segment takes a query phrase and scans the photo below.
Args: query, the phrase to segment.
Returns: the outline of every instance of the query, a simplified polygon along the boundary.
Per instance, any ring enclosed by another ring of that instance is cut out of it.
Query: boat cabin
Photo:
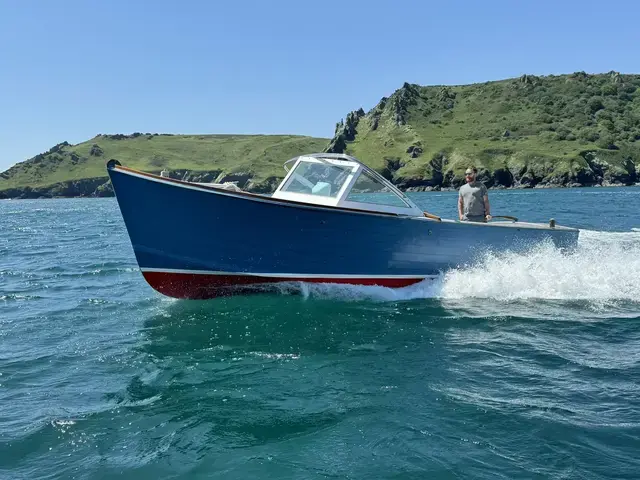
[[[276,198],[321,205],[414,216],[423,216],[422,210],[385,178],[353,157],[343,154],[318,153],[298,156],[286,162],[284,166],[288,173],[271,197]],[[292,169],[287,168],[293,163]]]

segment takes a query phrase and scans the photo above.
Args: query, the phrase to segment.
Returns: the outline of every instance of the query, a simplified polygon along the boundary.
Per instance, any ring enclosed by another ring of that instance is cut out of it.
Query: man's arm
[[[488,192],[485,191],[485,194],[483,198],[484,202],[485,210],[485,218],[489,221],[492,217],[490,211],[490,205],[489,201]]]
[[[463,200],[462,195],[459,195],[458,207],[459,219],[462,220],[463,218],[463,212],[464,204]]]

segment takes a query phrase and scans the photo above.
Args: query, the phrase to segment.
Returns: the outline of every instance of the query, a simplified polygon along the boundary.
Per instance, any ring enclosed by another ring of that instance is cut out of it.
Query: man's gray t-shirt
[[[485,211],[484,196],[488,194],[487,189],[483,183],[477,181],[463,185],[459,190],[459,196],[462,197],[463,203],[463,215],[466,217],[474,217],[483,216],[487,213]]]

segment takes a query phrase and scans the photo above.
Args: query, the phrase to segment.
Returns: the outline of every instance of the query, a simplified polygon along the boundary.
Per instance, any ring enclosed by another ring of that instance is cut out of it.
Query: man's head
[[[468,167],[465,172],[465,178],[468,183],[473,182],[476,180],[477,172],[477,168],[475,167]]]

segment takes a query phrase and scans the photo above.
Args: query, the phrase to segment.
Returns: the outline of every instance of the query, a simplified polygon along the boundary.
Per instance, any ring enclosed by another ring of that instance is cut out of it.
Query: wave
[[[580,232],[578,247],[573,253],[563,253],[549,243],[535,245],[525,253],[487,253],[472,265],[443,272],[438,278],[400,289],[380,287],[306,284],[301,287],[304,296],[335,297],[345,300],[369,299],[386,301],[409,300],[420,298],[434,298],[456,300],[473,298],[505,301],[539,299],[552,300],[579,300],[593,302],[627,301],[640,302],[640,231],[624,232],[602,232],[585,230]]]

